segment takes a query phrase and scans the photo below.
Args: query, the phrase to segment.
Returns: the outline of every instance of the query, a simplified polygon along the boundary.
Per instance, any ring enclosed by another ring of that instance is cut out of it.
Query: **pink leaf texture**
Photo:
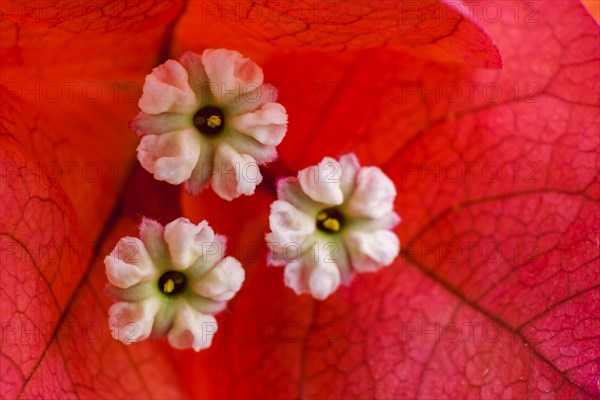
[[[0,157],[1,314],[0,389],[2,398],[373,398],[597,399],[600,349],[599,66],[598,25],[578,1],[275,2],[165,2],[142,0],[125,2],[52,3],[59,13],[41,3],[2,2]],[[127,125],[135,115],[144,77],[155,66],[186,51],[222,47],[234,49],[255,60],[279,91],[278,99],[288,110],[290,124],[277,161],[264,169],[265,179],[254,196],[223,202],[209,191],[192,198],[177,187],[156,182],[135,161],[136,138]],[[363,165],[378,165],[394,180],[398,193],[395,209],[404,220],[395,230],[403,245],[396,263],[376,274],[361,275],[322,303],[284,288],[282,269],[266,267],[269,204],[273,201],[275,180],[332,156],[355,151]],[[198,353],[174,350],[163,342],[149,341],[127,346],[110,338],[106,316],[110,301],[103,292],[106,281],[102,259],[122,236],[135,235],[141,215],[166,223],[181,215],[197,222],[206,218],[215,230],[229,236],[229,252],[246,268],[246,283],[218,319],[219,329],[211,348]]]

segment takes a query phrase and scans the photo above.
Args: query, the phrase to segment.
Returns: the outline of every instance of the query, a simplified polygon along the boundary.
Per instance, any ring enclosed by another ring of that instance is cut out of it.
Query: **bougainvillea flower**
[[[0,389],[2,398],[250,398],[591,399],[598,398],[600,286],[598,159],[600,155],[598,25],[578,1],[394,1],[294,2],[98,1],[2,2],[1,42],[0,249]],[[276,160],[261,169],[263,180],[252,195],[225,202],[210,189],[190,197],[182,187],[158,181],[140,166],[135,153],[140,140],[128,127],[137,114],[146,74],[170,59],[179,60],[186,51],[232,49],[259,64],[289,116],[289,126]],[[393,181],[398,194],[393,205],[403,222],[393,229],[403,246],[395,262],[373,274],[361,274],[323,301],[295,293],[283,285],[283,269],[268,267],[269,205],[276,200],[276,180],[352,151],[363,165],[379,167]],[[219,328],[210,347],[199,352],[173,349],[165,338],[126,345],[112,337],[106,317],[112,302],[103,292],[107,281],[103,260],[123,237],[136,237],[142,215],[164,225],[180,217],[203,221],[228,238],[228,252],[242,263],[246,277],[241,289],[216,318]]]
[[[142,137],[137,156],[142,166],[156,178],[174,184],[185,183],[186,189],[195,195],[209,182],[217,194],[224,199],[231,200],[243,194],[251,195],[262,179],[257,163],[264,164],[278,157],[275,148],[284,138],[287,127],[287,116],[284,106],[275,102],[276,92],[272,86],[263,83],[263,73],[260,67],[236,51],[221,50],[205,50],[201,56],[187,51],[179,61],[169,60],[157,67],[146,78],[139,104],[142,111],[131,124]]]
[[[244,270],[234,257],[224,257],[226,238],[216,235],[205,220],[196,225],[183,217],[171,222],[164,227],[155,221],[145,219],[140,225],[140,239],[126,236],[120,240],[113,251],[104,260],[109,284],[106,291],[118,301],[108,310],[111,335],[126,344],[144,340],[151,336],[156,337],[167,336],[172,347],[180,349],[191,348],[197,351],[209,347],[218,328],[213,315],[221,311],[240,288],[244,279]]]
[[[326,156],[318,165],[299,170],[298,178],[292,177],[284,178],[278,182],[278,200],[272,203],[269,219],[272,232],[265,237],[271,252],[269,259],[272,265],[285,266],[285,284],[298,294],[307,293],[320,300],[324,299],[334,292],[341,283],[348,284],[355,272],[373,272],[392,263],[399,253],[400,246],[398,238],[391,230],[399,223],[400,219],[393,209],[396,190],[392,181],[377,167],[361,167],[354,153],[340,156],[339,162]]]

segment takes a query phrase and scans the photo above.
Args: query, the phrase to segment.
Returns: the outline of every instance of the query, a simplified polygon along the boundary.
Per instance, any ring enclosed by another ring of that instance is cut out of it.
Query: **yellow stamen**
[[[322,225],[329,230],[334,232],[338,232],[340,228],[340,224],[338,220],[334,218],[327,218],[323,223]]]
[[[175,284],[173,280],[172,279],[168,279],[165,283],[163,287],[163,292],[167,294],[172,293],[175,288]]]
[[[326,213],[322,211],[318,213],[317,217],[316,217],[318,221],[323,221],[327,219],[327,213]]]
[[[214,128],[219,127],[222,123],[221,119],[220,117],[216,115],[213,115],[208,118],[206,123],[210,128]]]

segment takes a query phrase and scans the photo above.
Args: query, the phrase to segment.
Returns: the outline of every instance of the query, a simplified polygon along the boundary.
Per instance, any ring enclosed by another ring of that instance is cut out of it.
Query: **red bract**
[[[599,206],[598,26],[577,2],[399,2],[289,3],[191,2],[187,4],[142,1],[125,3],[95,2],[93,8],[71,3],[2,3],[2,89],[1,306],[2,340],[0,368],[2,398],[133,397],[299,398],[597,398],[600,350]],[[290,125],[279,156],[256,195],[226,203],[207,192],[193,199],[135,169],[136,136],[126,126],[135,115],[142,81],[152,67],[189,49],[197,51],[207,48],[232,48],[257,61],[280,92],[279,101],[288,108]],[[282,269],[266,268],[264,236],[274,177],[349,151],[355,151],[364,165],[380,165],[395,181],[398,192],[396,210],[404,220],[396,230],[404,249],[396,264],[376,274],[361,276],[322,303],[293,293],[283,286]],[[175,351],[158,341],[125,346],[110,337],[105,315],[110,301],[101,293],[106,282],[101,260],[122,236],[135,234],[140,214],[165,223],[182,214],[196,221],[207,218],[216,230],[229,236],[230,250],[247,270],[245,285],[223,315],[212,348],[198,354]]]

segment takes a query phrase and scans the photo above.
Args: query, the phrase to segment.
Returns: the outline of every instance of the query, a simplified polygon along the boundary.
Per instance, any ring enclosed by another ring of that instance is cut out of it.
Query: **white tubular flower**
[[[398,255],[400,248],[399,239],[392,230],[401,220],[393,209],[396,190],[392,181],[377,167],[361,167],[354,154],[346,154],[337,160],[326,157],[319,164],[300,171],[297,178],[285,178],[278,183],[278,199],[271,204],[270,223],[271,232],[265,236],[270,250],[269,264],[285,267],[284,280],[286,285],[298,294],[308,293],[321,301],[337,290],[341,283],[348,284],[356,272],[373,272],[391,264]]]
[[[118,301],[110,307],[108,315],[111,333],[114,338],[128,344],[151,337],[156,338],[166,336],[172,347],[179,349],[191,348],[197,351],[209,347],[217,328],[217,322],[213,316],[225,308],[227,303],[239,290],[245,278],[244,270],[234,257],[224,257],[225,239],[215,234],[205,220],[196,225],[185,218],[178,218],[164,227],[154,220],[144,219],[140,227],[140,238],[125,237],[120,240],[112,252],[104,260],[108,280],[107,293]]]
[[[185,183],[185,189],[193,195],[210,184],[215,192],[224,199],[231,200],[243,194],[251,195],[262,179],[258,166],[274,160],[277,156],[276,146],[281,143],[287,130],[287,113],[282,105],[275,102],[277,94],[273,86],[263,83],[263,70],[253,62],[236,51],[220,50],[205,50],[201,56],[187,51],[179,61],[169,60],[154,69],[146,78],[139,104],[141,111],[132,123],[132,127],[142,138],[137,150],[137,157],[143,167],[154,175],[155,179],[175,184]]]

